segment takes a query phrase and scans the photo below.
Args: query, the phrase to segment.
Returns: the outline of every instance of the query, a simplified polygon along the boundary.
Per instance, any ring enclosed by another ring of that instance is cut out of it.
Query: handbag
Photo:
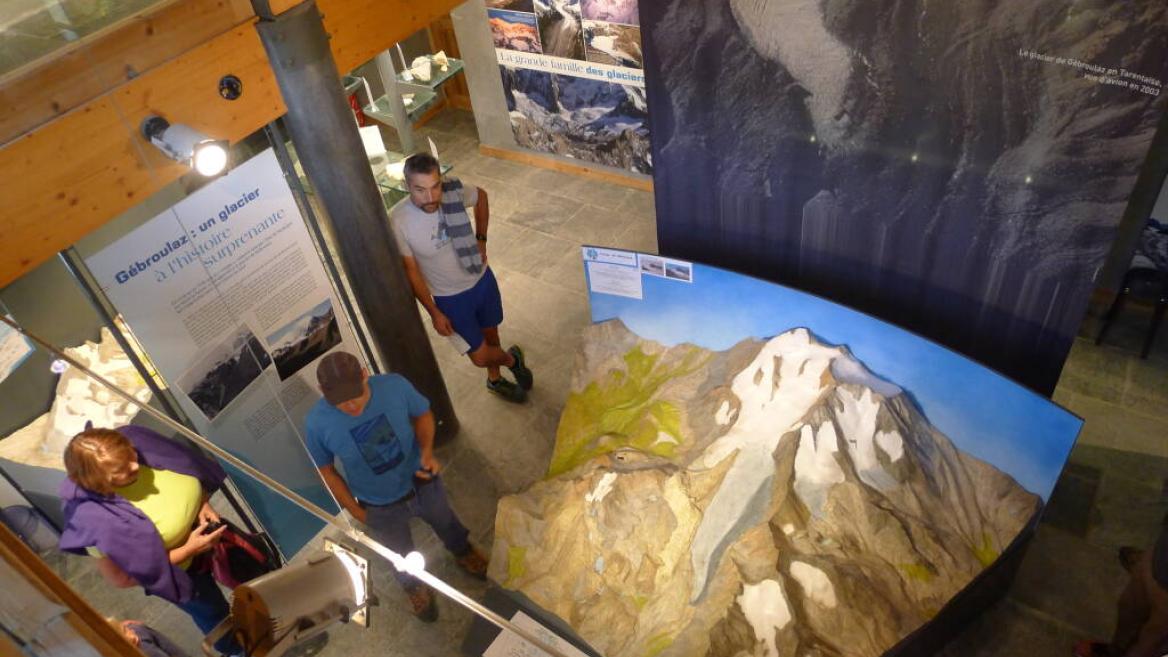
[[[239,585],[279,568],[281,564],[280,557],[265,534],[253,534],[242,530],[229,521],[223,519],[226,528],[212,549],[210,560],[211,571],[215,580],[227,588],[233,589]]]

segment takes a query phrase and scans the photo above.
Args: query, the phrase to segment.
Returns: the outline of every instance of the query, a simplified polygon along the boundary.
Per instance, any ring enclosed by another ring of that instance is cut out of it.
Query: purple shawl
[[[176,603],[188,601],[192,594],[192,581],[186,572],[170,563],[168,553],[154,523],[128,501],[118,495],[105,496],[81,487],[66,477],[59,490],[63,505],[65,525],[60,537],[59,547],[64,551],[85,555],[87,547],[95,547],[141,585],[149,595],[155,595]],[[218,490],[226,476],[219,464],[145,427],[129,425],[116,429],[131,441],[137,451],[140,464],[196,477],[207,494]]]

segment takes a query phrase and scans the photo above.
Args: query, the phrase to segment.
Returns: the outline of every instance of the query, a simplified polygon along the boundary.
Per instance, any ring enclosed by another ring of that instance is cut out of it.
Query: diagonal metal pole
[[[25,329],[7,316],[0,314],[0,320],[57,357],[103,385],[116,395],[129,402],[222,460],[229,463],[357,542],[367,547],[391,563],[397,570],[408,572],[431,587],[504,631],[510,631],[532,644],[550,657],[568,657],[565,653],[552,646],[532,632],[515,624],[423,569],[416,568],[412,562],[339,519],[204,437],[149,405],[143,405],[131,395],[52,344]]]

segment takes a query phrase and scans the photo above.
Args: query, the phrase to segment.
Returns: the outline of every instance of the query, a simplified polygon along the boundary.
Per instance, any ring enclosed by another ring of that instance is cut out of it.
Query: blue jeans
[[[193,583],[193,591],[191,599],[183,603],[177,603],[177,606],[189,615],[204,635],[209,634],[222,621],[230,615],[230,608],[226,599],[215,581],[212,572],[208,569],[200,572],[187,571]],[[242,653],[242,649],[230,632],[217,641],[214,646],[221,654],[234,655]]]
[[[366,523],[373,538],[392,550],[404,556],[415,549],[409,526],[409,518],[418,517],[425,521],[436,533],[448,551],[457,556],[463,556],[470,550],[469,533],[450,506],[440,476],[426,482],[415,479],[414,494],[387,505],[364,505],[366,510]],[[416,578],[394,569],[394,575],[403,587],[409,588],[419,583]]]

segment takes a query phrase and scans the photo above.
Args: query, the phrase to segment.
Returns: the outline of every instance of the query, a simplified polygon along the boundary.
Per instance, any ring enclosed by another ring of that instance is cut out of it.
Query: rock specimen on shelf
[[[1040,500],[994,466],[961,452],[921,414],[906,391],[873,375],[846,348],[823,345],[805,329],[795,329],[765,341],[747,340],[717,353],[687,344],[669,347],[643,340],[615,320],[588,328],[574,371],[573,387],[561,419],[547,478],[520,494],[503,498],[498,507],[491,577],[560,616],[606,657],[816,654],[879,655],[930,618],[1006,547],[1040,507]]]

